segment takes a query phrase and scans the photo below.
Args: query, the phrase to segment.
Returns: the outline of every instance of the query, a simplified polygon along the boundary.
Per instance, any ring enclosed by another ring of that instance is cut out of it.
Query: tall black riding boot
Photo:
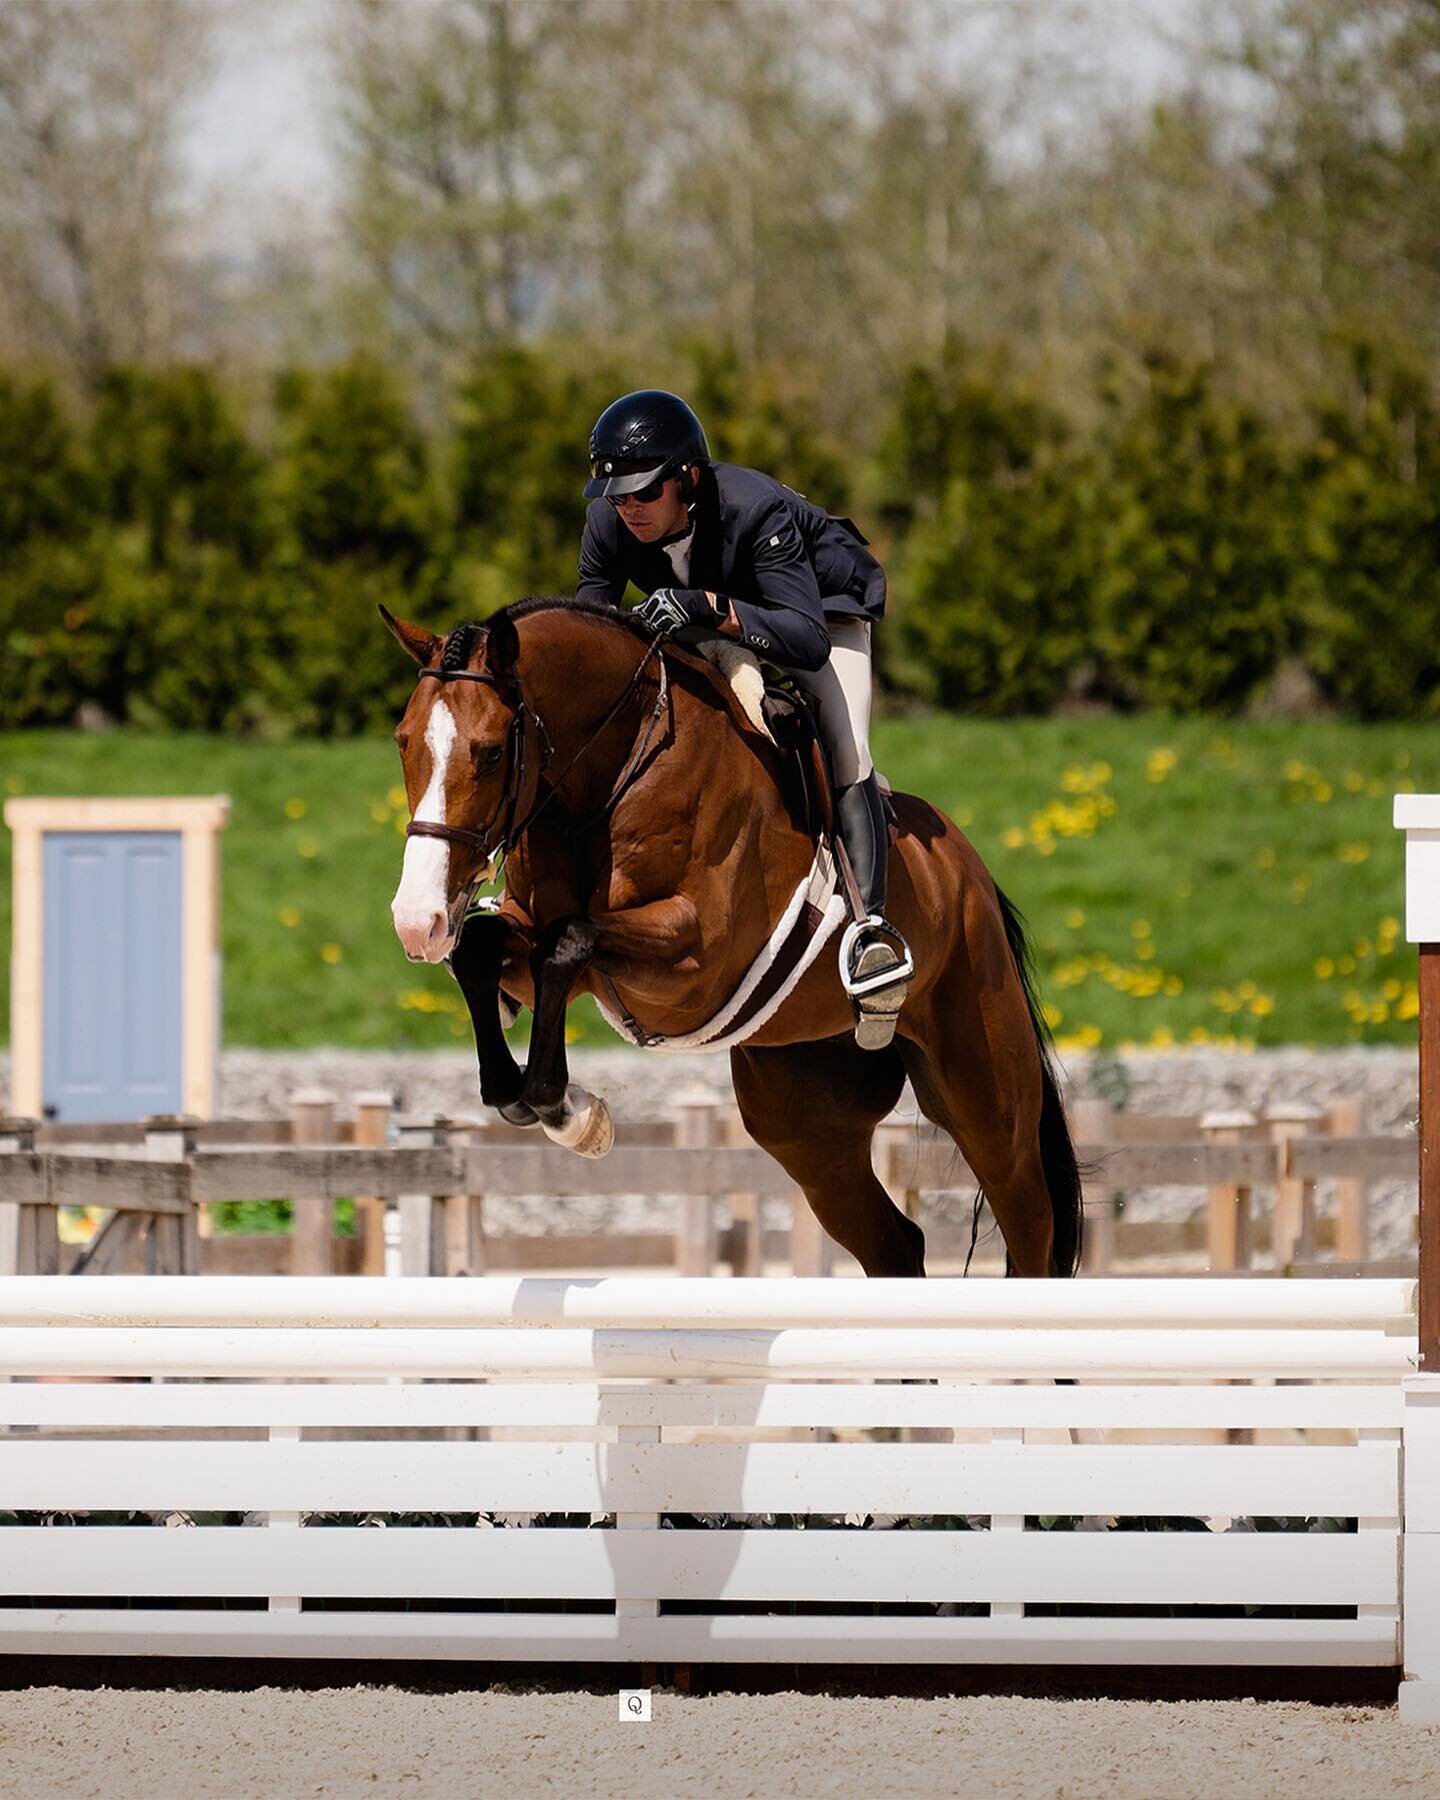
[[[856,1043],[864,1049],[882,1049],[889,1045],[914,967],[902,934],[884,920],[888,848],[885,811],[874,772],[863,781],[835,791],[836,822],[868,917],[852,924],[843,937],[840,955],[842,980],[856,1009]]]

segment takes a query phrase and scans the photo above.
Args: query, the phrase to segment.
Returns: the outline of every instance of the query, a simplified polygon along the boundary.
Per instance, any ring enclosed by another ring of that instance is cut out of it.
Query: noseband
[[[439,822],[410,820],[405,835],[431,837],[453,842],[478,853],[483,860],[482,871],[497,857],[503,857],[551,803],[564,780],[631,699],[652,659],[658,657],[659,676],[657,698],[644,731],[600,813],[577,829],[586,830],[609,816],[637,772],[665,706],[669,683],[661,639],[655,638],[619,698],[542,795],[547,769],[553,752],[550,738],[542,720],[528,702],[517,676],[494,676],[481,671],[423,668],[418,676],[443,682],[458,680],[480,683],[515,697],[517,705],[506,739],[507,767],[505,788],[495,814],[483,831]],[[532,720],[543,746],[534,803],[523,819],[516,823],[525,783],[527,720]]]

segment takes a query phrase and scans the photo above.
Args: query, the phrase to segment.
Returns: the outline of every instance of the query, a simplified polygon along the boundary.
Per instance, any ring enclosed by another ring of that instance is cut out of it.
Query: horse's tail
[[[1054,1273],[1064,1277],[1074,1276],[1079,1270],[1083,1235],[1083,1217],[1081,1175],[1060,1097],[1054,1065],[1052,1037],[1038,1003],[1033,959],[1021,916],[1006,895],[997,887],[996,891],[1008,941],[1022,985],[1040,1055],[1043,1089],[1040,1129],[1041,1159],[1052,1208]]]

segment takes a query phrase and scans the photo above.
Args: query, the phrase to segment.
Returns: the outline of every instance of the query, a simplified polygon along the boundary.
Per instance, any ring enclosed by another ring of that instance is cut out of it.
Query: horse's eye
[[[479,767],[486,770],[493,769],[499,765],[504,752],[503,744],[496,744],[476,751],[476,761]]]

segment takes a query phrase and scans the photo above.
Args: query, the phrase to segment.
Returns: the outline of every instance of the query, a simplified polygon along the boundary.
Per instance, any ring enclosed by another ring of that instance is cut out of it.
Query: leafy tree
[[[816,370],[772,359],[746,368],[735,349],[706,341],[693,348],[694,379],[687,394],[706,428],[708,443],[714,458],[760,469],[804,493],[827,510],[840,512],[848,505],[853,473],[816,421],[816,397],[824,379]]]
[[[233,403],[213,371],[195,366],[164,370],[114,369],[101,380],[89,438],[101,507],[110,520],[142,528],[149,558],[155,567],[166,567],[186,544],[211,544],[232,550],[246,565],[256,565],[269,545],[271,530],[263,493],[261,461],[239,423]]]
[[[942,372],[918,368],[908,377],[895,421],[886,434],[880,462],[885,516],[905,536],[894,579],[899,639],[891,670],[899,680],[944,705],[993,715],[1049,710],[1063,694],[1088,649],[1092,579],[1094,484],[1087,457],[1071,445],[1062,423],[1010,377],[983,375],[978,359],[952,348]]]
[[[114,362],[166,356],[172,350],[188,283],[179,281],[181,204],[180,117],[208,75],[212,9],[189,0],[7,0],[0,12],[0,241],[6,279],[0,286],[0,333],[61,363],[79,384],[92,391]]]
[[[367,565],[392,564],[404,572],[418,571],[431,552],[439,520],[426,442],[408,409],[398,381],[376,361],[360,356],[322,373],[293,370],[279,380],[276,393],[280,446],[275,473],[281,512],[300,556],[323,563],[345,560]]]
[[[1297,499],[1293,470],[1266,423],[1250,409],[1216,392],[1210,371],[1154,353],[1138,401],[1112,400],[1112,417],[1102,439],[1092,613],[1102,689],[1123,704],[1187,711],[1235,711],[1257,694],[1296,635],[1292,587]]]
[[[1434,629],[1440,614],[1440,418],[1424,379],[1393,366],[1377,368],[1373,351],[1361,344],[1352,351],[1355,375],[1348,403],[1324,407],[1304,472],[1307,497],[1303,578],[1309,626],[1308,656],[1326,692],[1349,712],[1368,718],[1440,715],[1440,648]]]
[[[455,403],[453,469],[455,527],[464,563],[456,577],[457,596],[474,617],[529,592],[573,592],[585,504],[582,491],[588,475],[588,433],[600,410],[626,388],[624,379],[603,363],[581,374],[551,355],[513,345],[479,357],[459,387]]]
[[[82,525],[87,497],[87,482],[76,434],[52,381],[0,372],[0,554],[9,555],[36,537],[74,532]]]

